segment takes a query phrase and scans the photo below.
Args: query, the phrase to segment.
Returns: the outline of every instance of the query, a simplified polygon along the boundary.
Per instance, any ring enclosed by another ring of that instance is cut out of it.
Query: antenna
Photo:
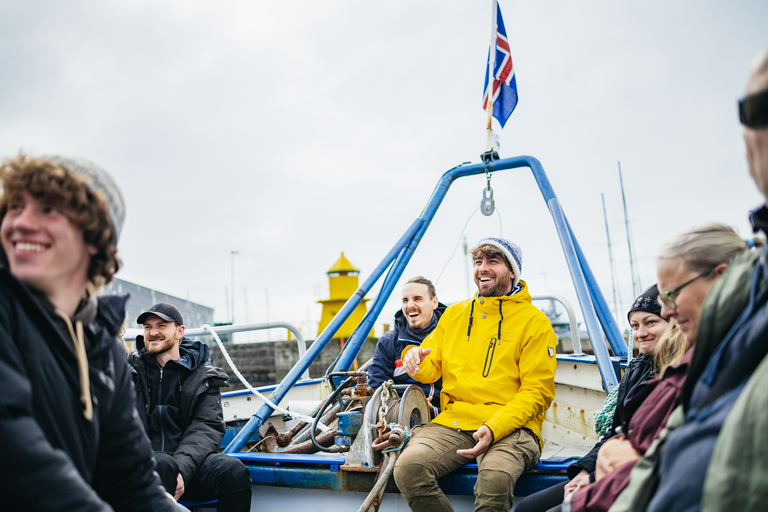
[[[635,259],[633,254],[632,245],[628,215],[620,163],[619,160],[618,167],[624,212],[626,233],[629,251],[629,259],[632,282],[633,297],[639,296],[641,292],[641,286],[638,273],[635,267]]]
[[[605,204],[604,194],[601,193],[602,204],[603,208],[607,239],[611,274],[613,295],[614,311],[615,318],[619,319],[618,312],[617,289],[615,275],[615,267],[612,252],[611,240],[608,221]]]

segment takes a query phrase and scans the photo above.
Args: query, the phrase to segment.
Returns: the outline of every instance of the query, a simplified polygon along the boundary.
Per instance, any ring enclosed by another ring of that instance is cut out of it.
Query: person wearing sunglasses
[[[720,377],[718,389],[727,391],[730,386],[744,386],[722,426],[705,480],[702,493],[702,510],[710,511],[756,510],[765,507],[768,485],[764,476],[768,473],[767,446],[768,417],[765,413],[768,399],[768,360],[765,356],[768,346],[765,317],[766,284],[757,277],[768,275],[766,260],[768,249],[764,248],[743,264],[744,269],[739,275],[750,278],[743,287],[749,294],[743,293],[742,300],[747,299],[741,319],[733,329],[733,345],[740,353]],[[768,202],[768,47],[755,60],[748,79],[745,97],[738,103],[747,155],[749,171],[756,185]],[[768,232],[768,209],[764,206],[752,214],[752,224],[756,231]]]
[[[686,267],[677,275],[673,275],[673,267],[669,266],[665,284],[659,269],[660,287],[664,292],[665,309],[674,309],[675,315],[689,319],[688,332],[694,334],[697,340],[688,375],[681,394],[680,405],[667,422],[666,432],[656,447],[646,453],[643,463],[635,465],[628,488],[618,498],[613,510],[628,511],[697,510],[708,511],[763,510],[768,496],[768,436],[768,417],[765,413],[768,403],[768,320],[767,249],[753,240],[745,242],[739,254],[729,261],[727,271],[719,273],[721,262],[711,261],[704,265]],[[768,200],[768,48],[757,57],[750,73],[744,98],[738,102],[738,111],[743,127],[749,172],[758,188]],[[750,216],[755,231],[768,232],[768,209],[764,205]],[[701,294],[703,286],[709,289],[697,322],[689,314],[689,305]]]

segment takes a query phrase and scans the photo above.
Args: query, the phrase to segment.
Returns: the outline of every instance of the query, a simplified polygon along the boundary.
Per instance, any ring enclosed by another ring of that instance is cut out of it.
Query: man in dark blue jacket
[[[434,408],[439,411],[440,401],[439,397],[442,379],[432,384],[421,384],[411,378],[403,367],[400,355],[407,345],[419,345],[433,331],[446,307],[438,301],[435,289],[431,281],[421,276],[417,276],[407,281],[402,292],[402,309],[395,314],[395,327],[380,338],[376,347],[373,360],[368,371],[368,383],[373,388],[378,388],[386,381],[393,380],[395,384],[419,384]]]
[[[194,501],[218,499],[218,511],[243,512],[250,510],[251,489],[249,472],[242,462],[230,456],[216,453],[225,433],[220,388],[227,385],[227,374],[212,365],[207,345],[183,336],[185,330],[182,316],[175,306],[162,302],[156,304],[140,315],[136,321],[144,326],[144,335],[136,338],[137,353],[131,353],[129,360],[134,372],[137,395],[137,407],[153,447],[157,461],[157,469],[164,487],[177,499],[183,498]]]

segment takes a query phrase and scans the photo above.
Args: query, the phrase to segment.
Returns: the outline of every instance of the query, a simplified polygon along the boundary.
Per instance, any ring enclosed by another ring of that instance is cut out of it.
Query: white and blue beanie
[[[517,244],[501,238],[487,237],[479,241],[474,247],[472,251],[484,245],[490,245],[500,250],[504,255],[508,265],[514,274],[514,279],[512,284],[513,288],[519,284],[522,265],[522,250]]]

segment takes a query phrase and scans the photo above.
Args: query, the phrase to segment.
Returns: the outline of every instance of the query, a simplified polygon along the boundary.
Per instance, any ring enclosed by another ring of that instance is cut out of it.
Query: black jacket
[[[83,320],[93,409],[93,420],[85,419],[78,365],[69,331],[59,327],[51,304],[43,297],[34,295],[29,288],[12,276],[6,266],[0,265],[0,430],[0,507],[10,510],[93,511],[175,510],[175,505],[166,495],[154,470],[153,453],[135,412],[135,401],[124,351],[116,336],[123,322],[127,296],[94,297],[81,303],[74,318]]]
[[[199,341],[183,337],[180,348],[181,359],[167,362],[163,369],[180,391],[175,396],[160,387],[160,367],[154,356],[146,351],[143,335],[136,338],[137,353],[130,354],[129,361],[132,368],[137,397],[136,401],[140,417],[149,435],[155,450],[172,454],[185,481],[189,482],[208,455],[217,451],[225,433],[220,388],[227,386],[227,375],[212,364],[207,346]],[[169,400],[178,400],[170,414],[166,405]]]
[[[439,397],[442,383],[442,378],[433,384],[422,384],[414,380],[406,373],[401,360],[401,354],[404,348],[409,345],[419,345],[433,331],[446,308],[444,304],[438,303],[430,323],[425,329],[411,329],[401,309],[395,315],[395,326],[393,330],[388,332],[379,338],[371,364],[368,370],[368,384],[375,389],[391,378],[397,384],[419,384],[427,396],[434,395],[431,402],[435,407],[440,408],[440,401]]]
[[[615,434],[615,428],[621,425],[623,409],[654,376],[653,358],[642,353],[631,361],[619,385],[616,404],[611,428],[602,437],[590,452],[569,467],[567,473],[569,478],[573,478],[583,469],[591,473],[595,471],[598,451],[603,444]]]

